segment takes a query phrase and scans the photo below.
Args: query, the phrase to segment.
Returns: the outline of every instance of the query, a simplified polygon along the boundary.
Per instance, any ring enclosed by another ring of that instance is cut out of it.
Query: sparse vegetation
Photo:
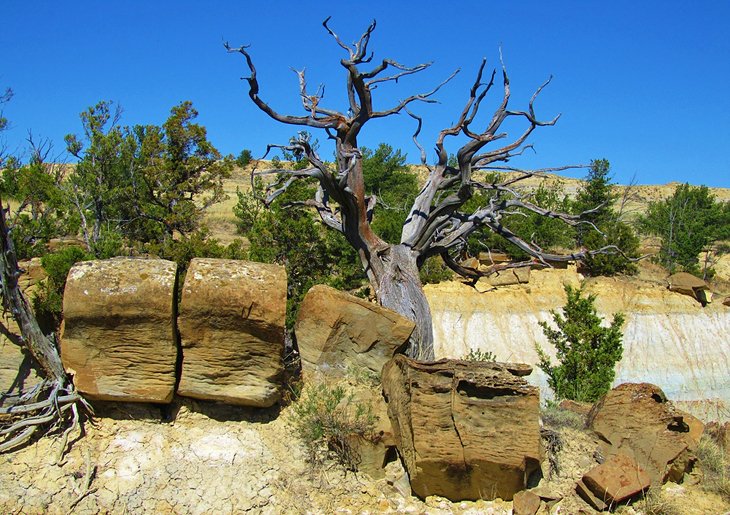
[[[360,402],[354,403],[344,384],[319,383],[306,387],[301,397],[294,405],[294,425],[301,440],[305,445],[311,462],[318,465],[327,459],[333,459],[349,470],[357,470],[360,460],[357,448],[357,438],[372,439],[374,426],[376,419],[369,404]]]
[[[81,248],[74,245],[60,250],[57,252],[44,255],[41,259],[41,263],[48,276],[39,285],[32,298],[33,309],[43,332],[49,334],[58,329],[62,318],[62,297],[68,273],[72,266],[77,262],[91,259],[94,257]]]
[[[480,349],[470,349],[466,356],[465,355],[464,360],[468,361],[489,362],[496,362],[496,355],[490,351],[484,351]]]
[[[597,315],[595,304],[596,295],[592,294],[583,297],[583,288],[576,289],[566,284],[567,302],[560,313],[551,310],[553,322],[558,329],[551,328],[545,321],[540,323],[544,333],[551,345],[556,348],[558,364],[552,366],[550,358],[536,342],[535,346],[539,357],[538,366],[548,375],[548,384],[555,394],[557,399],[569,399],[586,402],[594,402],[608,391],[615,376],[615,365],[621,358],[623,350],[622,344],[624,315],[620,313],[615,314],[609,328],[601,325],[603,319]]]
[[[236,159],[235,158],[235,162],[239,167],[243,168],[249,165],[253,159],[252,151],[248,149],[243,149],[240,153]]]
[[[633,507],[638,508],[643,515],[683,515],[684,511],[673,498],[668,495],[659,487],[649,489],[644,495],[643,499],[635,503]]]
[[[563,447],[563,441],[558,431],[544,426],[540,431],[541,438],[545,447],[545,450],[547,455],[549,468],[548,471],[548,477],[552,478],[560,473],[560,465],[559,454]]]
[[[379,373],[376,373],[365,367],[350,364],[346,368],[345,375],[348,380],[357,385],[368,387],[374,387],[379,386],[381,382],[381,378]]]
[[[545,425],[555,429],[559,429],[567,427],[575,429],[584,429],[586,421],[585,417],[575,412],[561,408],[555,401],[548,401],[541,408],[541,417]]]
[[[703,487],[722,496],[726,501],[730,502],[730,461],[719,444],[714,439],[707,435],[703,435],[700,440],[696,453],[699,460],[703,476]]]

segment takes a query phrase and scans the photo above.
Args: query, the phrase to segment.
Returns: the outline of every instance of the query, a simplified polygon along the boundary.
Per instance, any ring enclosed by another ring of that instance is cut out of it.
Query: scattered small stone
[[[515,494],[513,498],[513,507],[514,515],[535,515],[541,506],[541,498],[533,492],[525,490]]]
[[[616,454],[584,475],[582,479],[583,484],[590,490],[592,494],[600,499],[606,504],[613,505],[635,497],[646,491],[651,486],[651,479],[648,473],[639,466],[635,459],[623,454]]]

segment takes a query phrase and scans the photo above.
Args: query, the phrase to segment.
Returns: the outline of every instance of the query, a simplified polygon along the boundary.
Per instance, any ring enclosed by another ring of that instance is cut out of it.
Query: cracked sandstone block
[[[611,390],[595,404],[588,416],[588,427],[600,437],[602,454],[608,456],[621,453],[632,457],[649,475],[654,486],[668,481],[680,482],[685,472],[690,472],[696,460],[695,452],[698,441],[705,427],[698,419],[675,408],[658,386],[647,383],[624,383]]]
[[[90,399],[105,400],[166,403],[171,401],[174,392],[178,351],[174,328],[177,263],[158,259],[115,258],[108,260],[85,261],[74,265],[68,275],[63,301],[64,321],[61,334],[61,355],[64,366],[73,376],[77,389]]]
[[[539,416],[539,390],[511,371],[504,364],[453,360],[420,363],[399,354],[386,364],[383,370],[382,382],[397,446],[409,474],[414,493],[422,498],[437,494],[453,501],[502,498],[510,501],[516,492],[524,489],[530,474],[538,469],[541,459]],[[509,367],[524,375],[519,367]]]
[[[318,370],[331,375],[344,375],[349,368],[368,370],[375,377],[379,376],[385,363],[405,346],[415,326],[414,322],[391,310],[324,285],[315,285],[307,293],[301,305],[295,328],[304,373]]]
[[[284,266],[233,260],[196,258],[192,260],[184,282],[178,322],[183,356],[178,394],[199,399],[222,401],[230,404],[260,407],[270,407],[279,400],[283,366],[287,279]]]

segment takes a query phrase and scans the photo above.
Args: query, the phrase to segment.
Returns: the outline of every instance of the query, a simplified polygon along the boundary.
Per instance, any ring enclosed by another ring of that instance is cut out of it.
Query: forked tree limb
[[[429,165],[424,147],[419,140],[423,120],[412,109],[416,103],[435,103],[435,94],[457,74],[458,69],[430,91],[407,96],[390,107],[375,106],[373,92],[379,84],[396,82],[430,68],[430,62],[409,66],[387,57],[375,63],[369,45],[377,23],[372,22],[354,44],[348,45],[331,29],[328,17],[323,23],[325,30],[346,53],[339,63],[346,71],[345,89],[347,101],[343,110],[323,106],[324,86],[310,93],[304,70],[297,71],[301,104],[306,115],[281,114],[261,98],[257,72],[247,46],[233,48],[226,44],[226,50],[242,54],[248,69],[248,95],[260,110],[279,123],[322,129],[335,144],[335,166],[324,163],[302,133],[281,148],[307,158],[312,167],[299,171],[282,171],[282,179],[269,186],[268,203],[298,180],[311,177],[320,183],[313,199],[295,203],[315,209],[326,226],[341,232],[358,254],[379,302],[416,321],[418,335],[409,352],[412,357],[433,358],[430,312],[417,272],[429,256],[442,255],[449,266],[461,275],[472,278],[509,268],[532,265],[549,266],[553,262],[577,260],[596,254],[617,251],[610,245],[592,252],[585,250],[564,255],[550,253],[518,236],[505,225],[510,213],[529,212],[562,221],[569,225],[585,223],[579,216],[544,209],[519,192],[515,185],[529,178],[574,167],[560,167],[528,171],[510,167],[505,163],[533,148],[528,139],[537,128],[555,125],[561,115],[543,120],[536,115],[535,102],[552,78],[538,86],[524,110],[510,109],[510,79],[500,53],[502,92],[497,107],[485,123],[480,114],[487,96],[494,88],[497,70],[486,72],[486,59],[482,60],[456,122],[440,131],[435,141],[436,161]],[[398,244],[387,243],[374,233],[370,225],[377,199],[365,191],[362,154],[357,137],[370,120],[406,113],[417,122],[412,138],[429,173],[409,211]],[[531,256],[532,260],[508,265],[496,265],[480,271],[459,265],[452,256],[465,245],[468,237],[481,229],[490,229]],[[466,138],[456,153],[456,163],[450,162],[446,144],[448,138]],[[475,171],[511,171],[490,182],[475,177]],[[520,121],[524,127],[511,139],[503,127],[508,120]],[[464,208],[477,192],[484,194],[485,203],[470,211]]]

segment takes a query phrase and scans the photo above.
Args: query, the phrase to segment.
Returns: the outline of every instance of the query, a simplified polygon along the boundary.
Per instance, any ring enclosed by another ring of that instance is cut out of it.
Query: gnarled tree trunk
[[[18,400],[0,408],[0,415],[4,415],[9,422],[0,424],[0,453],[16,449],[29,441],[40,427],[54,427],[67,421],[67,415],[70,410],[72,417],[71,423],[64,433],[61,452],[65,450],[68,434],[79,424],[79,416],[76,402],[85,402],[76,392],[63,367],[61,359],[52,337],[44,335],[27,300],[18,283],[18,279],[21,274],[6,217],[6,212],[0,198],[0,279],[2,283],[2,298],[3,308],[10,312],[20,328],[22,343],[42,369],[45,377],[42,383],[29,392],[19,392]]]
[[[315,209],[326,226],[342,233],[359,255],[364,269],[380,303],[415,321],[417,325],[408,353],[412,358],[434,359],[431,313],[418,276],[418,268],[427,258],[439,255],[455,273],[474,280],[508,267],[531,266],[549,266],[549,262],[581,259],[590,253],[586,251],[566,256],[547,253],[535,244],[521,238],[507,227],[503,215],[521,210],[561,220],[570,225],[582,223],[580,216],[554,212],[536,205],[514,188],[517,183],[528,178],[573,167],[527,170],[494,164],[508,162],[532,146],[525,142],[536,128],[555,124],[559,116],[543,122],[535,116],[534,102],[549,80],[536,90],[525,110],[513,110],[508,107],[511,94],[509,76],[502,65],[503,92],[501,101],[489,120],[477,120],[482,102],[494,84],[495,69],[487,79],[485,72],[486,59],[482,61],[461,112],[453,125],[442,130],[435,141],[437,163],[429,164],[424,148],[417,142],[423,120],[408,109],[414,104],[433,102],[432,96],[455,76],[456,72],[430,91],[408,96],[390,108],[376,108],[372,93],[379,86],[425,70],[431,63],[406,66],[388,58],[377,63],[368,48],[376,23],[372,22],[356,42],[349,46],[328,26],[329,18],[322,25],[347,55],[339,62],[347,72],[346,84],[347,104],[343,111],[325,107],[323,85],[313,94],[308,90],[304,70],[297,71],[303,115],[280,114],[261,98],[256,68],[246,46],[232,48],[226,44],[227,51],[242,54],[250,71],[248,96],[262,112],[280,123],[323,130],[336,146],[334,167],[322,160],[310,143],[309,133],[302,132],[287,145],[269,145],[307,158],[312,167],[302,170],[275,170],[282,176],[267,188],[265,203],[269,204],[297,179],[315,178],[320,184],[314,198],[298,204]],[[369,121],[406,113],[418,123],[413,139],[421,152],[421,161],[430,173],[410,211],[403,228],[400,245],[387,244],[374,233],[370,225],[377,198],[365,191],[362,169],[362,156],[357,143],[359,133]],[[525,262],[495,265],[485,270],[461,266],[457,261],[471,235],[482,229],[491,230],[532,257]],[[508,119],[522,119],[527,125],[516,138],[491,148],[486,146],[508,138],[501,125]],[[451,160],[445,144],[448,137],[466,136],[466,142],[455,153],[456,161]],[[481,206],[467,210],[468,202],[478,190],[486,197]],[[473,172],[495,171],[508,172],[497,179],[486,181]],[[589,252],[600,253],[611,247]]]
[[[407,353],[410,357],[421,360],[434,360],[432,317],[428,302],[421,283],[417,263],[417,254],[410,248],[402,244],[390,246],[380,253],[379,257],[383,264],[383,271],[379,281],[377,296],[379,303],[383,306],[393,310],[415,322],[416,326]]]

